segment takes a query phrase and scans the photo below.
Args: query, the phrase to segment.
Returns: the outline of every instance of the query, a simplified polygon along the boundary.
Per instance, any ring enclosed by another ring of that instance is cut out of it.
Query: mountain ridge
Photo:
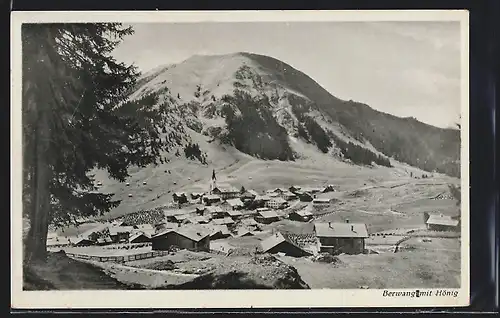
[[[161,124],[166,127],[175,119],[197,132],[236,147],[240,151],[262,159],[294,160],[295,155],[291,149],[290,138],[297,138],[306,143],[316,144],[320,151],[344,159],[348,159],[357,164],[371,164],[370,160],[390,166],[393,161],[403,162],[430,172],[435,171],[459,177],[460,134],[457,130],[436,127],[411,118],[404,118],[375,110],[366,104],[335,97],[308,75],[273,57],[247,52],[205,56],[201,55],[192,56],[180,63],[157,67],[142,75],[134,92],[130,96],[132,100],[151,94],[158,94],[164,117],[168,119]],[[170,131],[174,134],[182,134],[182,131]]]

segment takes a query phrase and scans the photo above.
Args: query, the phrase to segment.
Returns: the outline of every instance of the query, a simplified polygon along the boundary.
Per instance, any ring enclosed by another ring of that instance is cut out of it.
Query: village
[[[404,248],[404,242],[419,237],[420,244],[441,238],[460,237],[460,215],[451,216],[438,213],[423,213],[421,227],[399,231],[369,231],[367,224],[344,218],[323,220],[322,216],[335,215],[332,206],[342,200],[343,193],[334,185],[327,184],[320,187],[303,187],[291,184],[288,188],[275,188],[259,193],[251,189],[238,188],[225,184],[218,184],[214,170],[208,192],[172,192],[172,201],[161,207],[147,211],[139,211],[111,220],[101,220],[84,232],[75,236],[65,236],[50,232],[48,239],[48,248],[52,251],[63,251],[70,257],[81,260],[103,263],[132,264],[136,262],[155,263],[178,253],[206,253],[214,255],[246,256],[268,254],[296,259],[328,260],[332,263],[337,255],[360,255],[386,253],[395,253]],[[286,226],[284,222],[299,224],[294,229]],[[194,272],[199,273],[203,269],[197,268]],[[193,273],[192,269],[184,272]]]

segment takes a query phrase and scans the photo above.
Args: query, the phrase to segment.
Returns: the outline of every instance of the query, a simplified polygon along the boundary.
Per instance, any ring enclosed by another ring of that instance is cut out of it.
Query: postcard
[[[445,307],[469,305],[469,195],[469,189],[468,102],[468,11],[241,11],[13,12],[11,52],[11,158],[12,308],[184,308]]]

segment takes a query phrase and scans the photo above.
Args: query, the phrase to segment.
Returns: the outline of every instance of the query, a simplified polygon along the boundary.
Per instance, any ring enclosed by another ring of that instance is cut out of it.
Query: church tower
[[[216,187],[216,179],[215,170],[213,170],[210,186],[210,194],[212,194],[213,189],[217,188]]]

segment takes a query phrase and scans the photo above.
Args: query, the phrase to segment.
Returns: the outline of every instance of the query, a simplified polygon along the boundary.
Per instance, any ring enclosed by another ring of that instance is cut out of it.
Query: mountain
[[[376,164],[389,167],[397,163],[404,163],[430,172],[434,171],[456,177],[460,176],[460,131],[455,129],[442,129],[422,123],[413,118],[401,118],[375,110],[363,103],[342,100],[332,95],[306,74],[275,58],[251,53],[237,53],[228,55],[194,56],[178,64],[160,66],[142,75],[130,96],[131,101],[154,95],[159,99],[154,111],[158,112],[160,118],[157,124],[162,131],[162,137],[167,144],[173,145],[170,150],[202,163],[206,162],[205,149],[193,140],[193,135],[204,135],[210,143],[215,141],[231,146],[243,153],[257,158],[290,161],[312,154],[306,150],[314,146],[317,152],[326,154],[336,159],[360,165]]]

